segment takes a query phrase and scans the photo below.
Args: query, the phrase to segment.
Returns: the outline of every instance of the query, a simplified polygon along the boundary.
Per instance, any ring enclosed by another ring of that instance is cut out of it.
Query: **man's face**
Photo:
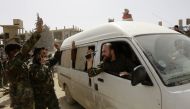
[[[41,49],[40,56],[43,58],[47,57],[47,52],[44,48],[42,51]]]
[[[110,60],[111,58],[111,51],[109,47],[110,46],[105,46],[105,44],[102,48],[102,53],[103,61]]]
[[[12,51],[8,54],[8,58],[10,59],[14,58],[17,52],[19,52],[19,49],[16,49]]]
[[[47,56],[47,50],[43,49],[44,50],[41,50],[40,54],[40,58],[41,64],[44,64],[46,62]]]

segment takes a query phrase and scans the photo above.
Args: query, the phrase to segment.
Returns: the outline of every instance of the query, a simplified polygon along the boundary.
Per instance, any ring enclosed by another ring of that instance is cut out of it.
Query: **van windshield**
[[[179,34],[158,34],[156,35],[150,35],[136,36],[135,38],[137,42],[141,47],[143,49],[144,53],[147,57],[153,66],[156,70],[161,79],[164,83],[165,85],[170,87],[172,86],[176,86],[189,83],[190,81],[190,38],[187,37],[187,36]]]

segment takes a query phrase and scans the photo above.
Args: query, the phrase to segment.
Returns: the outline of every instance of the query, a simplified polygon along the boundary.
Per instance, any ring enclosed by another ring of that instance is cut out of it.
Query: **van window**
[[[185,84],[190,83],[190,66],[189,68],[190,62],[190,40],[187,36],[179,34],[157,34],[153,35],[144,35],[135,37],[135,38],[137,42],[142,48],[146,56],[149,60],[156,70],[159,76],[165,85],[170,87],[175,86],[181,85]]]
[[[83,47],[77,48],[77,52],[76,59],[75,69],[81,71],[85,71],[86,72],[88,67],[92,67],[93,65],[93,55],[92,57],[91,53],[94,52],[95,47],[93,46],[87,46]],[[92,60],[92,61],[87,63],[86,59],[89,58],[87,59],[91,58]]]
[[[62,50],[62,55],[61,60],[62,58],[61,64],[62,66],[67,68],[71,68],[71,50],[64,50],[63,52]]]
[[[141,65],[141,64],[135,53],[129,44],[123,41],[120,41],[116,42],[110,42],[102,44],[101,58],[100,60],[104,62],[104,71],[107,73],[120,77],[124,78],[131,79],[130,76],[127,76],[126,75],[120,76],[121,72],[126,72],[130,75],[133,71],[133,70],[136,66]],[[107,45],[111,48],[108,50],[106,50],[106,46],[105,48],[104,45]],[[115,56],[115,60],[114,58]]]

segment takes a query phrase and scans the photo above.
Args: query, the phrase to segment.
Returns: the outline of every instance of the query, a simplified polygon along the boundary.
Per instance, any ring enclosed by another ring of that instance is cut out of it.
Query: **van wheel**
[[[65,90],[66,102],[69,104],[73,104],[77,102],[72,98],[72,97],[69,90],[68,86],[65,86]]]

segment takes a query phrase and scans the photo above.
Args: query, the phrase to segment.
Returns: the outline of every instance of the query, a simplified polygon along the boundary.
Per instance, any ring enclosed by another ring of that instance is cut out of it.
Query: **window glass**
[[[190,82],[190,66],[189,68],[190,62],[190,39],[187,37],[183,35],[177,34],[159,34],[155,35],[145,35],[136,37],[137,42],[142,48],[142,49],[147,57],[155,68],[158,74],[166,86],[175,86],[185,84]]]
[[[133,70],[136,66],[140,65],[140,63],[136,55],[132,49],[129,44],[123,41],[119,41],[115,42],[110,42],[102,44],[101,55],[101,59],[103,62],[103,68],[104,72],[117,76],[130,79],[130,76],[124,75],[127,73],[130,75],[132,74]],[[107,45],[109,46],[108,48],[106,47]]]
[[[62,55],[61,59],[62,59],[61,63],[63,67],[70,68],[71,68],[71,50],[64,50],[63,52],[62,50]]]
[[[87,71],[87,69],[93,66],[93,59],[94,55],[90,55],[93,53],[95,47],[93,46],[87,46],[78,48],[77,49],[76,61],[75,68],[76,70],[85,71]],[[91,60],[87,62],[87,59]]]
[[[85,60],[85,58],[86,52],[88,48],[89,47],[80,47],[82,48],[77,48],[77,52],[76,59],[75,69],[82,71],[84,71],[85,67],[86,58]]]

